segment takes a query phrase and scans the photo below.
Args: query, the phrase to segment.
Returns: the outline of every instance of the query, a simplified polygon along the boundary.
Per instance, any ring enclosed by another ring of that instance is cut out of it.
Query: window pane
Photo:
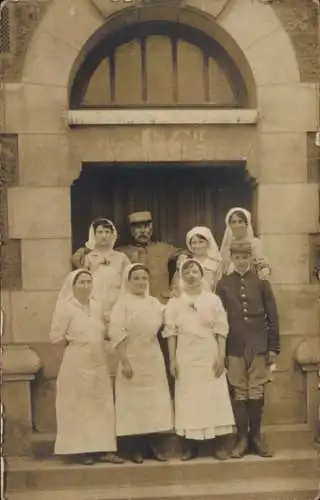
[[[104,59],[100,64],[97,69],[92,76],[90,81],[85,95],[83,104],[90,105],[107,105],[111,103],[110,84],[110,67],[108,59]]]
[[[220,67],[214,59],[210,58],[209,61],[209,97],[210,103],[220,106],[230,106],[236,104],[233,92],[227,79],[224,73]]]
[[[178,95],[179,103],[184,104],[203,104],[205,100],[204,69],[203,52],[196,46],[182,40],[178,41]]]
[[[174,84],[173,78],[172,59],[172,48],[171,39],[168,37],[154,35],[147,38],[146,49],[146,63],[147,85],[147,100],[148,104],[172,104],[174,99],[174,92],[173,88]]]
[[[142,104],[142,81],[141,58],[141,45],[139,40],[134,40],[130,42],[122,45],[117,50],[115,56],[115,98],[116,104]]]

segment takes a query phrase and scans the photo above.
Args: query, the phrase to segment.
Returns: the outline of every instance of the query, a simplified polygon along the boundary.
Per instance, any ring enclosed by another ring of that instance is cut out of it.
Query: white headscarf
[[[186,243],[187,247],[192,253],[191,240],[194,236],[199,235],[203,237],[208,243],[208,247],[207,254],[210,259],[221,261],[222,259],[219,251],[218,246],[212,233],[209,228],[202,226],[196,226],[189,231],[186,236]]]
[[[59,293],[56,304],[55,311],[61,306],[67,302],[71,301],[74,297],[73,288],[74,283],[78,275],[82,273],[89,274],[91,277],[91,273],[88,270],[81,268],[74,271],[70,272],[67,276]]]
[[[88,240],[85,244],[85,245],[88,249],[93,250],[95,247],[95,232],[94,227],[93,225],[95,221],[93,221],[93,222],[90,226],[89,231]],[[99,220],[107,222],[111,227],[113,232],[113,236],[112,247],[113,248],[118,237],[118,234],[115,226],[112,221],[106,218],[99,218],[95,220]]]
[[[146,269],[146,265],[145,267],[144,264],[138,263],[134,263],[126,267],[123,277],[122,287],[122,291],[125,293],[131,293],[129,289],[129,276],[132,270],[136,268]],[[146,289],[145,294],[146,297],[150,295],[150,286],[149,283]]]
[[[242,212],[245,216],[248,222],[247,227],[245,239],[252,243],[254,239],[254,235],[252,226],[252,222],[251,213],[247,210],[243,208],[239,207],[234,207],[226,213],[225,221],[226,227],[220,250],[222,257],[224,261],[229,261],[230,257],[230,249],[231,243],[234,239],[234,238],[230,224],[230,219],[232,215],[236,212]]]

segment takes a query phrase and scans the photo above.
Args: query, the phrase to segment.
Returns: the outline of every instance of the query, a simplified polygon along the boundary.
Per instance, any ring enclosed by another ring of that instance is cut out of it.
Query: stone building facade
[[[69,271],[72,246],[72,218],[71,187],[85,163],[144,164],[167,162],[199,165],[221,163],[245,166],[245,174],[254,187],[251,206],[257,229],[273,267],[272,282],[280,309],[282,346],[274,383],[268,393],[267,424],[314,423],[316,411],[315,393],[319,343],[319,290],[313,272],[320,246],[319,209],[319,151],[314,142],[319,127],[319,14],[317,4],[310,0],[52,0],[8,1],[2,12],[0,44],[1,49],[0,124],[1,158],[1,297],[4,325],[7,412],[17,426],[50,433],[55,428],[54,385],[61,356],[47,341],[53,307],[64,276]],[[17,414],[17,383],[26,407],[26,415]]]

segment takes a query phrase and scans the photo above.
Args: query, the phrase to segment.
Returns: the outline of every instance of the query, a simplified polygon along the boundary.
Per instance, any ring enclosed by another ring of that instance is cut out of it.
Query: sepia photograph
[[[1,477],[0,500],[320,500],[320,0],[0,0],[0,201]]]

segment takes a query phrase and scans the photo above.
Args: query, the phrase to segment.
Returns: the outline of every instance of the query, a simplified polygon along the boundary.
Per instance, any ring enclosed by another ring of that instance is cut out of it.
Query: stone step
[[[184,463],[177,459],[173,459],[165,463],[160,463],[153,461],[147,461],[142,465],[137,465],[127,461],[124,465],[96,464],[92,466],[85,466],[77,464],[67,464],[57,459],[46,460],[24,459],[8,459],[7,466],[6,484],[9,491],[16,490],[25,491],[26,489],[41,490],[65,489],[94,487],[99,488],[135,487],[158,486],[166,486],[178,484],[182,484],[191,486],[202,485],[218,482],[222,480],[228,482],[238,479],[251,481],[253,477],[272,481],[285,477],[294,479],[299,478],[314,480],[320,477],[320,466],[318,452],[312,449],[304,450],[280,450],[273,458],[265,459],[251,455],[239,460],[230,459],[223,462],[218,461],[212,458],[200,458],[190,462]]]
[[[286,424],[284,425],[271,425],[264,427],[263,431],[271,448],[276,451],[283,449],[304,449],[312,445],[312,433],[306,424]],[[31,438],[32,440],[32,451],[35,458],[45,458],[53,456],[55,434],[39,433],[33,433]],[[174,456],[179,453],[178,437],[174,435],[167,435],[164,437],[165,445],[165,449],[170,455]],[[213,444],[209,443],[202,447],[204,455],[208,455]]]
[[[81,488],[64,490],[37,491],[9,492],[6,496],[6,500],[132,500],[316,500],[319,496],[319,485],[317,480],[301,478],[286,477],[272,480],[251,478],[250,482],[242,479],[196,485],[177,484],[165,486],[123,487],[96,489],[85,489]]]

